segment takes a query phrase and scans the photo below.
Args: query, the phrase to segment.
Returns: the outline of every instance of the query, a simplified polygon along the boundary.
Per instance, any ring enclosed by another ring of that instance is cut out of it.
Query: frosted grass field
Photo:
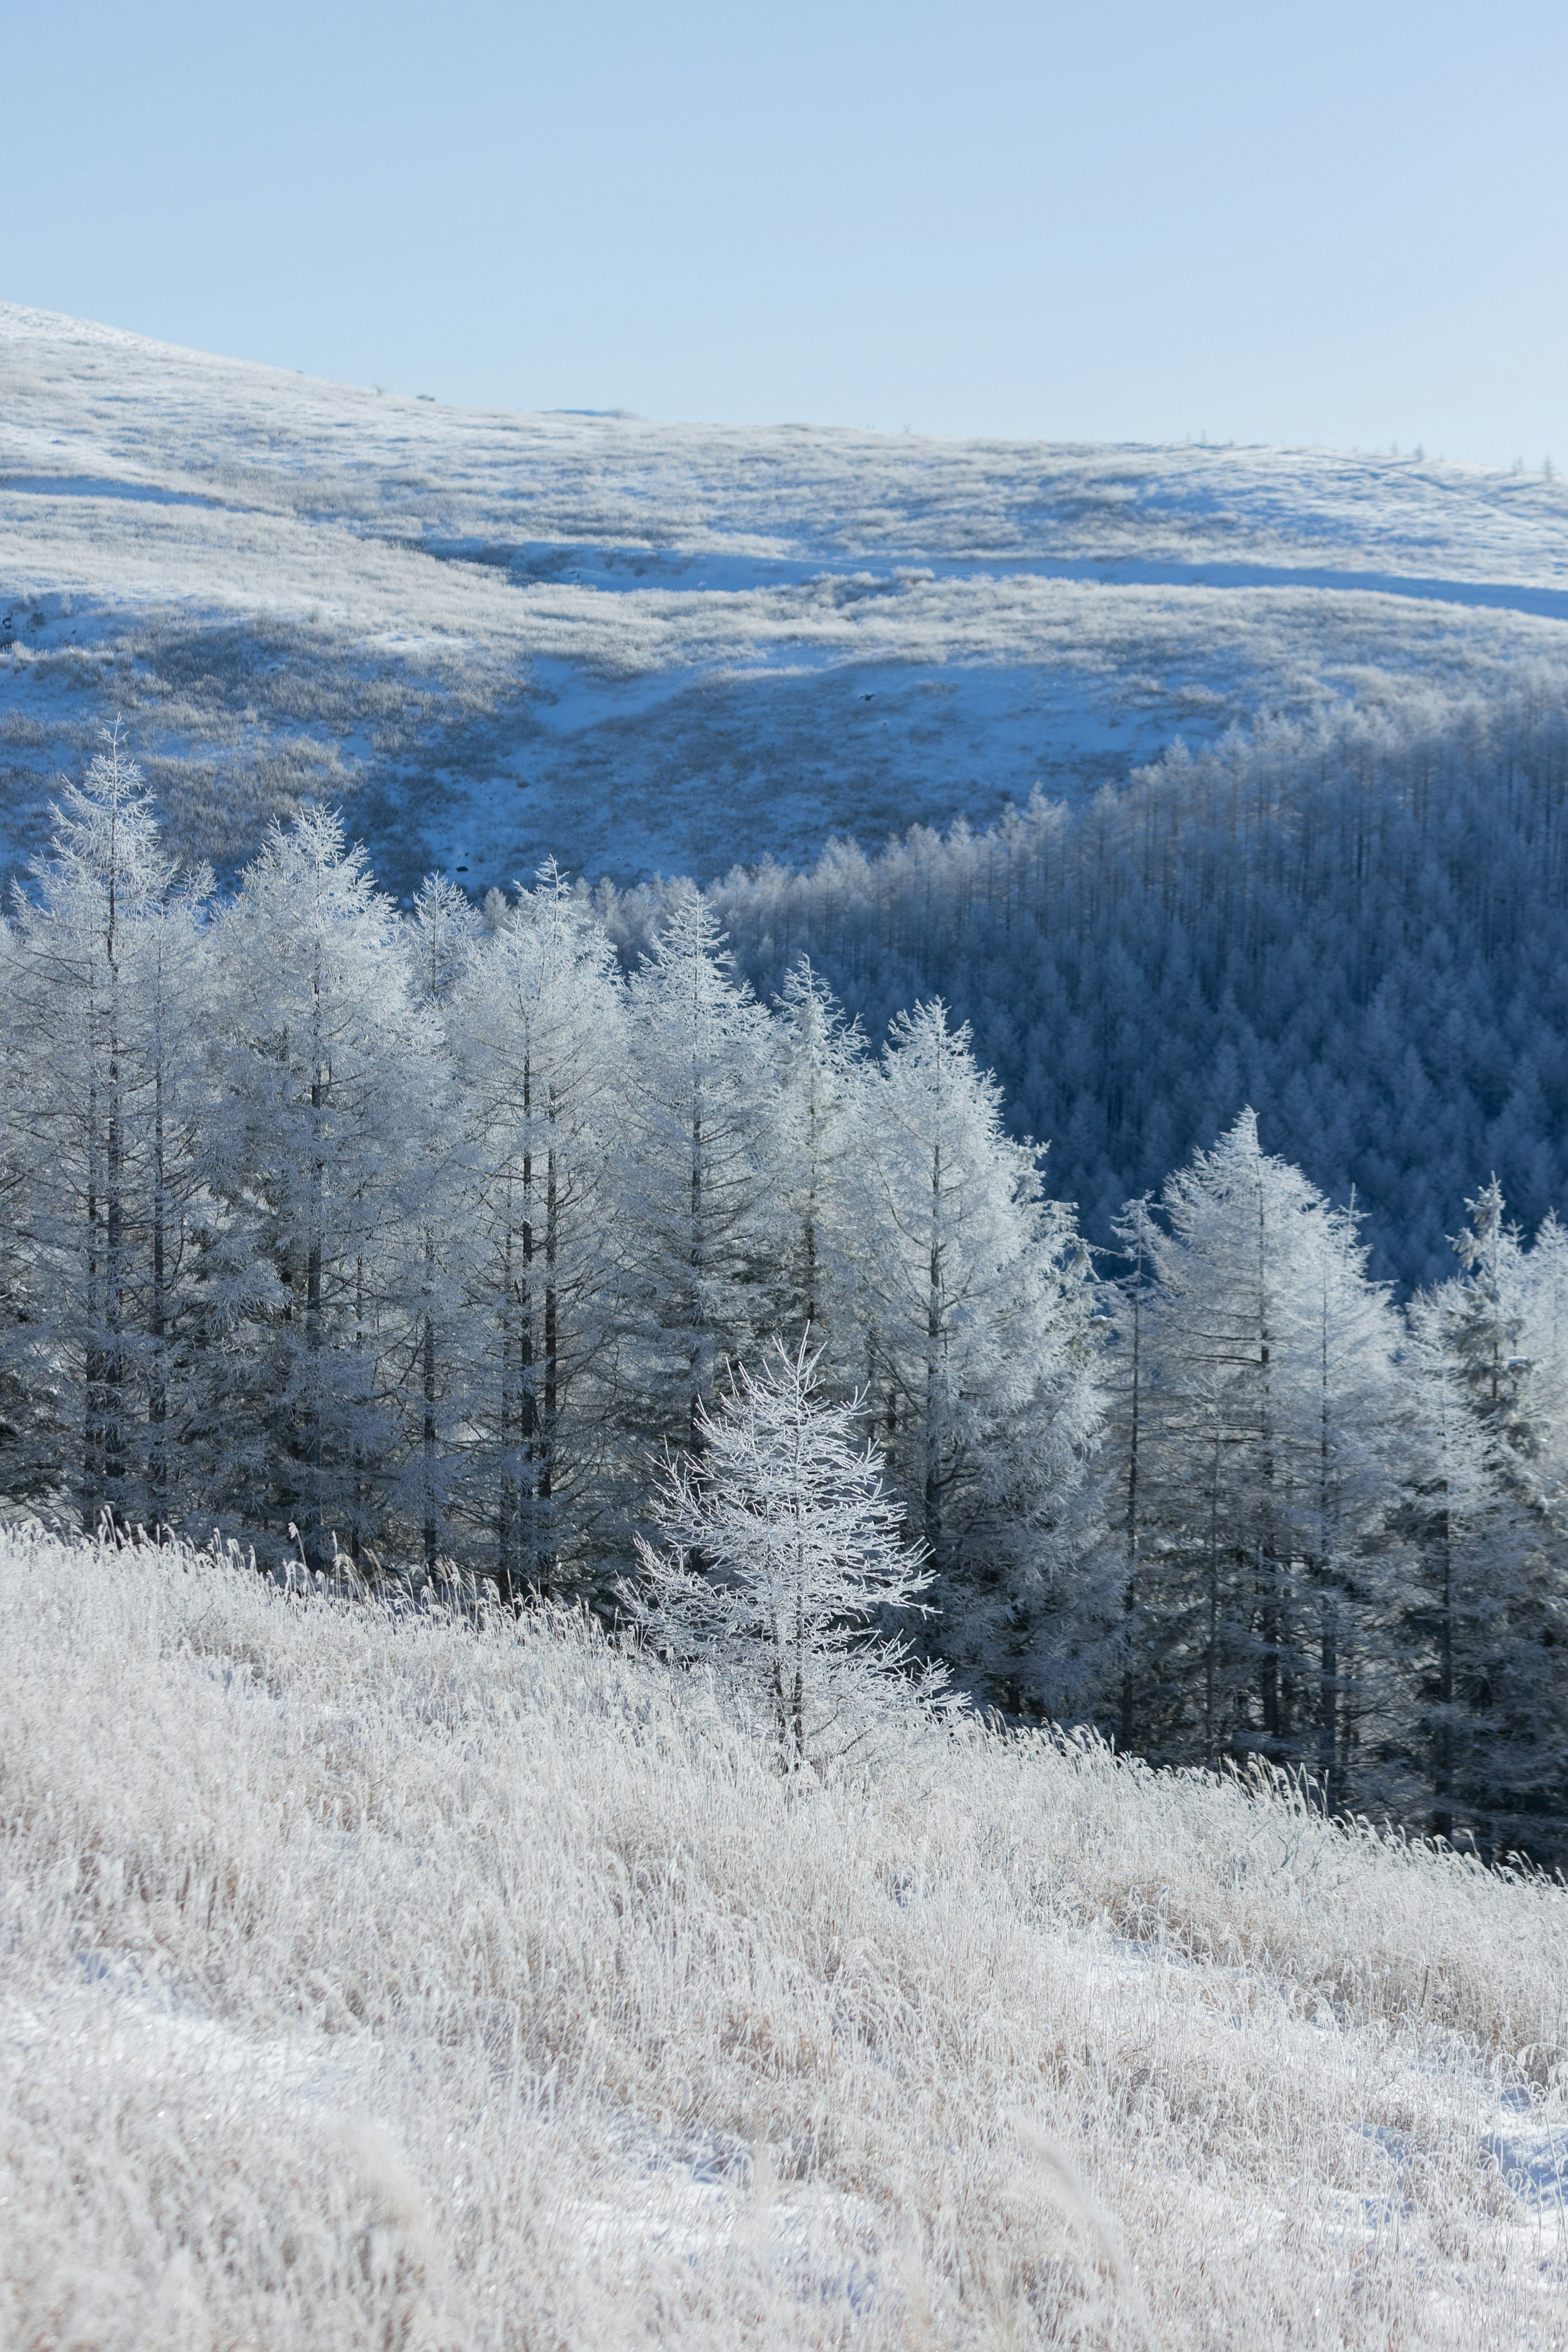
[[[184,849],[230,870],[254,849],[268,817],[309,793],[344,803],[387,885],[405,893],[432,864],[465,871],[473,887],[530,875],[546,851],[593,877],[690,869],[702,878],[767,854],[807,863],[832,829],[874,843],[914,820],[988,819],[1037,782],[1070,798],[1122,777],[1180,734],[1195,744],[1269,710],[1305,719],[1351,698],[1373,707],[1434,690],[1487,692],[1568,654],[1568,487],[1540,476],[1338,452],[964,442],[800,425],[757,429],[463,411],[181,351],[101,327],[0,304],[0,863],[23,859],[43,838],[49,786],[116,710]]]
[[[0,1540],[4,1963],[0,1975],[0,2343],[55,2347],[1555,2347],[1568,2339],[1566,1895],[1325,1823],[1289,1795],[1151,1774],[1037,1738],[910,1729],[867,1784],[788,1789],[700,1682],[677,1682],[566,1625],[492,1626],[285,1596],[247,1570],[180,1553],[110,1553],[19,1529]]]

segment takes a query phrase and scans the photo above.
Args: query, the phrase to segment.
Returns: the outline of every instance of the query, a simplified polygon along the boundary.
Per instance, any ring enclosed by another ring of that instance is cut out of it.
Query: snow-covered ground
[[[432,863],[465,870],[472,887],[529,873],[547,851],[587,873],[718,872],[737,859],[808,860],[831,829],[872,842],[916,819],[986,818],[1036,782],[1072,797],[1122,776],[1180,734],[1195,742],[1259,713],[1495,685],[1523,664],[1568,660],[1568,486],[1415,457],[1252,448],[1100,446],[954,441],[784,424],[767,430],[652,424],[626,416],[472,413],[190,352],[55,315],[0,305],[0,863],[37,845],[49,784],[117,711],[184,846],[227,868],[252,848],[268,816],[306,792],[342,799],[387,882],[404,890]]]
[[[118,2352],[258,2344],[310,2352],[473,2347],[1556,2347],[1568,2339],[1568,1895],[1323,1821],[1285,1791],[1152,1773],[1037,1738],[910,1727],[860,1784],[786,1788],[699,1681],[616,1656],[577,1626],[491,1626],[283,1595],[239,1561],[72,1548],[21,1528],[0,1538],[0,2343]]]

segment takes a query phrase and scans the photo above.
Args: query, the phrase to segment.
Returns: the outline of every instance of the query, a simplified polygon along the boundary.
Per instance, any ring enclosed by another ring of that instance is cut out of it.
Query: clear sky
[[[56,0],[7,12],[0,50],[0,296],[340,379],[503,407],[623,406],[654,417],[819,421],[1057,438],[1244,440],[1426,449],[1484,462],[1568,465],[1568,15],[1564,0],[803,0],[725,7],[690,0],[435,0],[225,2]]]

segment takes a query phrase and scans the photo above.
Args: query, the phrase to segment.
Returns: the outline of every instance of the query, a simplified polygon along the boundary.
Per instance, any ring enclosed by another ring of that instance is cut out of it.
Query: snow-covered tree
[[[292,1525],[312,1565],[329,1565],[338,1541],[356,1559],[367,1545],[407,1544],[429,1512],[421,1429],[431,1130],[443,1116],[437,1022],[421,998],[408,937],[334,814],[308,806],[288,830],[276,825],[216,928],[226,1092],[216,1170],[230,1219],[225,1274],[232,1297],[222,1452],[229,1509],[244,1521],[278,1530]]]
[[[1152,1518],[1147,1482],[1159,1465],[1149,1430],[1151,1374],[1147,1328],[1161,1236],[1154,1224],[1150,1202],[1146,1196],[1126,1203],[1115,1228],[1124,1270],[1107,1289],[1107,1339],[1101,1378],[1104,1409],[1101,1433],[1105,1475],[1105,1570],[1111,1604],[1103,1610],[1104,1622],[1089,1631],[1083,1609],[1072,1609],[1069,1635],[1081,1644],[1096,1632],[1110,1654],[1102,1662],[1113,1689],[1117,1742],[1123,1752],[1135,1752],[1146,1739],[1142,1698],[1152,1623],[1143,1586],[1144,1554]]]
[[[1378,1785],[1368,1741],[1396,1716],[1400,1611],[1405,1562],[1392,1527],[1399,1482],[1410,1457],[1404,1330],[1386,1286],[1372,1282],[1353,1203],[1346,1212],[1325,1206],[1315,1213],[1304,1256],[1305,1318],[1315,1415],[1308,1458],[1309,1486],[1302,1520],[1302,1592],[1315,1692],[1302,1695],[1315,1717],[1315,1739],[1304,1730],[1297,1752],[1311,1766],[1331,1811],[1368,1801]]]
[[[939,1002],[896,1019],[866,1113],[859,1244],[868,1413],[889,1458],[889,1475],[932,1565],[943,1651],[973,1684],[1017,1702],[1036,1698],[1037,1612],[1072,1553],[1077,1502],[1099,1409],[1089,1331],[1089,1268],[1069,1209],[1043,1197],[1039,1152],[1005,1136],[996,1081],[975,1066],[968,1028],[953,1029]]]
[[[9,946],[5,1175],[14,1207],[7,1254],[9,1386],[19,1455],[34,1451],[23,1429],[75,1433],[56,1471],[89,1524],[107,1511],[117,1522],[167,1523],[191,1497],[184,1426],[200,1299],[195,1279],[205,1218],[202,1179],[210,1107],[204,1072],[202,894],[207,877],[183,885],[164,851],[139,773],[111,735],[82,786],[64,793],[49,854],[34,866],[31,890],[19,893]],[[41,1459],[12,1468],[21,1492],[54,1484]]]
[[[1470,1223],[1455,1240],[1463,1274],[1415,1301],[1411,1318],[1425,1471],[1418,1488],[1421,1593],[1412,1621],[1422,1640],[1421,1745],[1430,1771],[1436,1824],[1445,1836],[1462,1829],[1488,1849],[1524,1844],[1543,1854],[1568,1845],[1568,1535],[1559,1475],[1568,1444],[1563,1423],[1563,1245],[1553,1220],[1531,1251],[1508,1220],[1496,1176],[1468,1204]]]
[[[1550,1211],[1537,1230],[1524,1261],[1522,1349],[1530,1363],[1526,1408],[1536,1499],[1556,1527],[1568,1522],[1568,1228]]]
[[[472,1311],[468,1427],[459,1480],[460,1509],[506,1599],[558,1592],[587,1573],[597,1534],[626,1511],[615,1446],[620,1401],[618,1327],[626,1260],[616,1183],[627,1097],[624,996],[605,936],[552,867],[537,887],[500,908],[490,936],[468,962],[450,1005],[450,1030],[474,1154],[463,1214],[470,1228],[468,1293]]]
[[[1372,1632],[1388,1614],[1377,1549],[1399,1475],[1399,1329],[1384,1291],[1369,1283],[1352,1219],[1333,1210],[1297,1170],[1263,1152],[1250,1111],[1166,1183],[1158,1218],[1131,1211],[1142,1279],[1114,1326],[1112,1388],[1124,1401],[1111,1429],[1114,1482],[1136,1500],[1137,1619],[1131,1667],[1142,1740],[1174,1761],[1254,1750],[1319,1768],[1333,1802],[1344,1797],[1346,1765],[1375,1688]],[[1137,1418],[1128,1411],[1133,1349],[1138,1349]]]
[[[1416,1418],[1409,1514],[1415,1564],[1405,1624],[1410,1645],[1407,1698],[1414,1764],[1431,1792],[1429,1827],[1443,1838],[1491,1842],[1486,1806],[1489,1765],[1500,1731],[1493,1703],[1495,1683],[1507,1645],[1506,1611],[1521,1548],[1521,1528],[1489,1465],[1486,1433],[1471,1405],[1462,1360],[1451,1345],[1449,1305],[1440,1291],[1420,1294],[1409,1307],[1409,1367]]]
[[[868,1095],[864,1039],[805,958],[788,973],[780,997],[779,1082],[772,1113],[770,1146],[779,1234],[774,1316],[781,1330],[810,1333],[824,1370],[842,1385],[853,1369],[853,1321],[858,1275],[856,1213]]]
[[[677,897],[628,992],[633,1077],[626,1097],[623,1192],[627,1244],[636,1273],[630,1294],[636,1346],[634,1380],[648,1433],[668,1441],[695,1442],[721,1361],[742,1354],[769,1320],[771,1280],[777,1265],[780,1222],[771,1178],[771,1123],[775,1085],[771,1021],[745,986],[736,983],[715,918],[699,894],[689,888]]]
[[[451,1540],[451,1475],[454,1427],[466,1417],[467,1322],[463,1290],[473,1234],[466,1211],[473,1163],[458,1101],[448,1088],[446,1115],[426,1116],[415,1135],[426,1161],[417,1188],[424,1203],[416,1395],[420,1542],[424,1568],[430,1572]],[[443,876],[432,875],[416,895],[413,911],[413,979],[415,992],[437,1026],[443,1073],[449,1073],[452,1049],[446,1029],[451,1002],[472,961],[482,929],[464,893]]]
[[[793,1349],[775,1340],[755,1371],[737,1366],[713,1408],[698,1404],[698,1450],[668,1460],[654,1507],[666,1549],[637,1539],[644,1580],[623,1593],[635,1621],[654,1645],[679,1658],[708,1662],[734,1680],[769,1726],[782,1769],[791,1774],[836,1761],[863,1740],[879,1717],[918,1688],[928,1699],[941,1695],[945,1676],[928,1669],[913,1683],[909,1643],[881,1629],[889,1615],[922,1609],[931,1572],[900,1538],[901,1509],[883,1490],[879,1451],[856,1440],[854,1399],[836,1402],[818,1390],[819,1353],[803,1338]]]

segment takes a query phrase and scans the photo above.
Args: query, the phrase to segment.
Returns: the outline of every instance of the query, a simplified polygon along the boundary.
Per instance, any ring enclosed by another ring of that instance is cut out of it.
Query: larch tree
[[[1523,1843],[1560,1851],[1568,1836],[1568,1526],[1560,1478],[1568,1443],[1563,1425],[1563,1247],[1553,1219],[1531,1250],[1508,1218],[1496,1176],[1468,1204],[1469,1223],[1455,1240],[1462,1274],[1420,1298],[1413,1311],[1431,1448],[1440,1445],[1424,1529],[1426,1555],[1421,1619],[1432,1639],[1427,1678],[1436,1814],[1447,1835],[1457,1821],[1493,1851]]]
[[[942,1647],[973,1685],[1027,1705],[1040,1675],[1036,1651],[1041,1607],[1074,1552],[1086,1458],[1099,1408],[1089,1327],[1089,1265],[1069,1209],[1044,1198],[1038,1152],[1005,1134],[997,1083],[974,1065],[968,1028],[952,1029],[940,1002],[895,1020],[867,1110],[860,1189],[860,1318],[865,1336],[867,1410],[910,1520],[931,1563]]]
[[[857,1284],[856,1208],[868,1090],[864,1038],[805,959],[787,974],[779,1003],[779,1083],[773,1113],[772,1157],[780,1233],[773,1319],[781,1332],[810,1335],[819,1360],[819,1376],[843,1383],[852,1376],[856,1348],[854,1319]]]
[[[609,942],[552,867],[535,888],[496,908],[491,933],[469,961],[451,1002],[451,1034],[471,1143],[469,1294],[473,1331],[468,1429],[458,1481],[467,1525],[487,1543],[497,1587],[508,1601],[583,1588],[606,1536],[628,1516],[617,1450],[621,1303],[626,1265],[616,1182],[627,1097],[625,1000]]]
[[[1252,1752],[1319,1768],[1335,1803],[1343,1798],[1346,1758],[1368,1706],[1371,1628],[1382,1606],[1382,1573],[1371,1565],[1398,1472],[1390,1456],[1399,1421],[1398,1329],[1385,1293],[1368,1282],[1352,1218],[1338,1213],[1294,1167],[1264,1152],[1249,1111],[1165,1184],[1158,1217],[1140,1216],[1138,1316],[1121,1315],[1113,1341],[1124,1362],[1113,1387],[1130,1387],[1129,1349],[1140,1349],[1137,1479],[1131,1483],[1128,1415],[1115,1476],[1136,1497],[1142,1743],[1167,1760],[1217,1762],[1223,1755]]]
[[[456,1428],[466,1421],[468,1341],[465,1282],[471,1254],[472,1228],[464,1212],[472,1176],[471,1139],[451,1077],[454,1058],[448,1027],[452,1005],[473,959],[483,928],[462,890],[442,875],[428,876],[414,898],[412,972],[416,995],[437,1028],[445,1115],[428,1101],[414,1139],[426,1160],[417,1189],[424,1204],[417,1381],[412,1401],[417,1416],[416,1477],[422,1564],[428,1574],[452,1543],[452,1475]],[[405,1454],[415,1459],[414,1432],[405,1435]]]
[[[1408,1307],[1409,1370],[1414,1402],[1415,1444],[1407,1518],[1415,1562],[1405,1615],[1407,1736],[1403,1747],[1430,1808],[1426,1826],[1449,1843],[1493,1843],[1494,1762],[1501,1728],[1495,1703],[1508,1649],[1507,1608],[1522,1546],[1518,1517],[1490,1467],[1486,1433],[1471,1404],[1463,1363],[1451,1344],[1450,1304],[1438,1290],[1420,1293]]]
[[[1160,1241],[1148,1196],[1127,1202],[1114,1228],[1123,1267],[1105,1286],[1102,1444],[1104,1474],[1106,1580],[1112,1591],[1099,1628],[1109,1689],[1104,1693],[1105,1713],[1113,1711],[1116,1741],[1122,1752],[1134,1752],[1147,1738],[1144,1705],[1152,1620],[1144,1584],[1144,1555],[1158,1516],[1151,1509],[1150,1481],[1159,1466],[1150,1423],[1152,1371],[1148,1329]],[[1073,1609],[1070,1635],[1082,1644],[1087,1630],[1081,1607]]]
[[[635,1079],[628,1090],[622,1188],[636,1280],[629,1296],[636,1366],[649,1434],[687,1444],[700,1442],[702,1405],[725,1359],[740,1357],[771,1326],[780,1232],[772,1154],[776,1076],[770,1018],[732,974],[732,962],[710,909],[693,889],[679,893],[627,993]]]
[[[793,1349],[774,1341],[756,1371],[734,1366],[713,1407],[699,1403],[697,1449],[668,1458],[654,1504],[664,1549],[637,1540],[644,1580],[623,1590],[629,1614],[652,1645],[683,1661],[705,1664],[732,1680],[768,1727],[781,1769],[789,1775],[826,1768],[860,1745],[893,1706],[942,1695],[946,1678],[940,1669],[916,1674],[907,1640],[885,1629],[889,1617],[922,1609],[931,1572],[900,1538],[901,1507],[883,1491],[879,1454],[856,1438],[856,1399],[835,1401],[819,1392],[818,1355],[803,1338]]]
[[[429,1123],[441,1114],[437,1023],[421,998],[407,935],[334,814],[308,805],[288,829],[276,824],[215,929],[226,1097],[218,1175],[231,1225],[230,1278],[237,1295],[227,1398],[229,1508],[248,1525],[292,1528],[311,1567],[330,1566],[340,1543],[356,1560],[373,1540],[407,1542],[426,1511],[421,1449],[410,1442],[411,1392],[422,1389]]]
[[[13,1295],[11,1367],[15,1392],[74,1430],[74,1464],[66,1484],[85,1522],[167,1524],[188,1498],[189,1467],[181,1445],[180,1394],[200,1301],[194,1284],[203,1210],[204,1131],[209,1125],[200,1000],[204,875],[184,887],[165,853],[138,772],[111,734],[81,786],[63,794],[49,853],[33,867],[31,888],[18,893],[9,955],[7,1172],[18,1211],[8,1253]]]
[[[1341,1813],[1372,1799],[1377,1785],[1372,1748],[1397,1716],[1398,1621],[1405,1591],[1405,1557],[1394,1532],[1395,1499],[1410,1457],[1405,1329],[1385,1285],[1373,1282],[1353,1205],[1342,1212],[1323,1204],[1313,1214],[1304,1255],[1305,1322],[1315,1415],[1306,1464],[1309,1486],[1303,1519],[1302,1595],[1315,1662],[1315,1743],[1304,1730],[1296,1751],[1313,1769],[1328,1810]]]

